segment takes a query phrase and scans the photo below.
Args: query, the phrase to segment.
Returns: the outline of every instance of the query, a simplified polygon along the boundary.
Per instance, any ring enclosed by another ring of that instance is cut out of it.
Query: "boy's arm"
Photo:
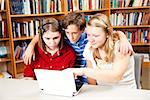
[[[32,57],[33,57],[33,61],[35,56],[33,56],[34,54],[34,48],[39,39],[39,34],[37,34],[32,40],[29,44],[24,53],[23,56],[24,63],[27,65],[27,64],[31,64]]]
[[[126,36],[122,31],[115,31],[113,32],[119,36],[120,43],[118,49],[118,51],[122,54],[129,54],[127,53],[131,50],[133,50],[133,49]]]

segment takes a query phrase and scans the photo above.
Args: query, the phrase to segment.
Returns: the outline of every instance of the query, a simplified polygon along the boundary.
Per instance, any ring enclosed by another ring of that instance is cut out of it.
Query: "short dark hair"
[[[64,18],[63,23],[63,28],[67,29],[68,25],[74,24],[75,25],[81,30],[84,30],[86,26],[86,22],[85,17],[83,13],[73,12],[68,13]]]

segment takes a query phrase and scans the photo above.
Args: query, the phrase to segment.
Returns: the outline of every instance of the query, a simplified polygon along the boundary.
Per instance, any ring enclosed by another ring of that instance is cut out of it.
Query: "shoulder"
[[[87,60],[89,58],[92,53],[92,50],[90,49],[91,47],[90,43],[88,42],[85,47],[83,54],[83,55]]]
[[[80,41],[88,42],[87,41],[87,35],[84,31],[83,33],[81,33]]]
[[[71,46],[66,43],[64,43],[62,50],[66,52],[70,52],[75,53],[73,48]]]

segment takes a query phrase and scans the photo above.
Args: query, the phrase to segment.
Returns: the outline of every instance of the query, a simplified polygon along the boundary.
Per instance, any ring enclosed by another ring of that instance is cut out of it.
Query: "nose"
[[[50,45],[53,46],[55,45],[55,42],[52,38],[49,42]]]
[[[70,32],[69,36],[70,40],[73,40],[73,36]]]
[[[91,44],[92,43],[94,42],[94,38],[92,36],[88,36],[88,40]]]

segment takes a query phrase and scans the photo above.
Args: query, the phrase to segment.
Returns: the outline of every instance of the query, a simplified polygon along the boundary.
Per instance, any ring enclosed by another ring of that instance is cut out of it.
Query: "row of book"
[[[110,0],[110,7],[113,8],[117,8],[126,7],[130,7],[143,6],[150,6],[150,0]]]
[[[125,35],[127,36],[129,42],[132,43],[150,43],[150,31],[146,30],[138,29],[135,31],[125,31]]]
[[[0,0],[0,10],[4,10],[5,6],[5,0]]]
[[[15,48],[14,55],[16,60],[21,59],[23,59],[23,55],[25,51],[26,47],[27,49],[27,44],[24,40],[24,42],[21,42],[21,44],[16,46]]]
[[[7,29],[6,25],[6,21],[2,19],[1,13],[0,15],[0,38],[8,37],[7,36],[6,32],[7,33],[6,31]]]
[[[39,20],[32,20],[30,21],[18,22],[14,22],[13,20],[12,25],[12,29],[14,39],[15,38],[24,37],[22,36],[29,37],[34,37],[37,33],[38,35],[39,30],[40,22]]]
[[[11,9],[11,13],[14,14],[35,14],[46,13],[61,12],[62,10],[62,0],[10,0],[11,2],[10,1]]]
[[[130,13],[115,13],[111,14],[110,19],[113,26],[124,26],[139,25],[149,25],[150,23],[150,13],[148,12],[132,12]]]
[[[75,11],[78,10],[76,11],[81,10],[95,10],[104,8],[104,0],[67,0],[68,4],[68,11]]]

